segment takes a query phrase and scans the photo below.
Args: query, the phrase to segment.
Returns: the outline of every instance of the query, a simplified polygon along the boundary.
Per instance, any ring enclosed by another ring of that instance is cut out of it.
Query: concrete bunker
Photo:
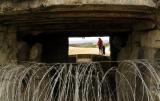
[[[73,36],[78,36],[82,37],[85,36],[89,36],[106,35],[105,33],[111,33],[107,35],[112,37],[110,42],[111,46],[111,60],[115,61],[116,60],[143,58],[147,57],[147,52],[143,52],[144,48],[151,47],[145,44],[145,41],[148,41],[149,44],[151,40],[152,41],[158,43],[157,39],[152,38],[153,40],[148,39],[148,40],[143,40],[145,36],[146,37],[152,33],[159,33],[159,32],[156,26],[155,19],[155,9],[151,7],[143,6],[134,6],[112,5],[83,5],[78,7],[76,6],[66,6],[62,6],[46,7],[32,10],[32,13],[23,11],[15,12],[15,16],[12,16],[11,12],[4,16],[2,16],[1,22],[3,22],[3,26],[1,28],[1,33],[3,33],[5,37],[11,38],[12,42],[10,43],[8,39],[5,43],[9,45],[8,48],[15,51],[10,54],[13,60],[17,60],[16,53],[18,57],[18,60],[22,61],[26,61],[31,60],[29,55],[34,53],[34,48],[37,55],[37,61],[45,62],[49,63],[54,62],[68,62],[68,37]],[[28,50],[33,50],[32,52]],[[23,50],[23,52],[19,52]],[[5,54],[9,55],[8,53]],[[20,55],[23,54],[24,56]]]
[[[90,4],[84,5],[57,5],[46,7],[43,5],[33,9],[33,7],[29,5],[23,8],[29,7],[30,8],[24,11],[21,4],[19,4],[18,8],[14,5],[10,5],[11,0],[8,5],[12,8],[3,8],[5,13],[0,16],[0,20],[1,24],[0,29],[1,38],[0,45],[0,55],[4,58],[0,58],[0,63],[3,64],[11,62],[16,62],[12,60],[18,60],[18,62],[33,61],[51,63],[56,62],[68,62],[68,36],[96,36],[97,33],[104,33],[108,32],[111,39],[110,43],[111,45],[111,57],[112,61],[122,60],[129,59],[145,59],[152,60],[158,58],[159,50],[159,32],[160,34],[159,25],[159,16],[157,12],[155,7],[144,6],[140,5],[139,6],[127,5],[105,5],[101,4],[89,5]],[[115,89],[116,85],[115,78],[115,73],[110,73],[111,80],[112,85],[111,89]],[[117,66],[117,62],[112,64],[107,64],[103,63],[102,67],[104,71],[108,69],[106,65]],[[123,72],[129,68],[125,67],[126,66],[118,68]],[[126,74],[130,81],[133,81],[132,77],[131,77]],[[134,72],[135,68],[132,68],[130,70]],[[43,76],[41,71],[39,75]],[[142,94],[136,93],[141,96]],[[5,72],[9,74],[11,72]]]

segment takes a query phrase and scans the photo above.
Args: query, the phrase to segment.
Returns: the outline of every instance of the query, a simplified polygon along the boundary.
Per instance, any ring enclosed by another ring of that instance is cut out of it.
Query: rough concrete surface
[[[130,5],[144,5],[148,6],[155,7],[155,3],[151,0],[22,0],[24,1],[20,0],[2,0],[0,3],[1,3],[0,7],[1,11],[6,10],[8,10],[15,9],[13,10],[22,9],[34,8],[42,6],[42,7],[45,6],[60,5],[76,5],[91,4],[115,4]]]

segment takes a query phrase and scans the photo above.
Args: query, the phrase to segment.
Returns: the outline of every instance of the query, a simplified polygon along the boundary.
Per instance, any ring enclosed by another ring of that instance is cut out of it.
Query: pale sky
[[[98,39],[99,38],[101,38],[102,39],[104,43],[108,43],[109,41],[109,37],[71,37],[69,39],[69,44],[73,44],[84,43],[97,43]]]

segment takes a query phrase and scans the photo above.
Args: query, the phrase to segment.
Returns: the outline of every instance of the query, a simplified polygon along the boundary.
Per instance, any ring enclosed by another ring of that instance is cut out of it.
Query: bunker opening
[[[48,63],[54,63],[59,62],[57,63],[69,62],[74,63],[78,62],[78,59],[87,59],[91,61],[112,61],[110,60],[116,61],[118,56],[118,54],[122,48],[126,46],[128,39],[128,32],[115,32],[111,34],[100,34],[101,36],[104,42],[104,47],[107,50],[103,53],[99,53],[99,48],[97,44],[100,37],[98,37],[97,38],[98,33],[93,32],[83,35],[83,33],[79,34],[79,33],[66,34],[69,32],[58,32],[60,33],[50,32],[33,31],[28,33],[24,32],[18,32],[17,34],[18,48],[17,57],[19,61],[30,61]],[[91,49],[91,50],[87,50],[87,53],[84,52],[84,50],[74,50],[77,45],[78,45],[85,48],[90,47]],[[81,38],[82,40],[80,40],[81,42],[77,44],[71,42],[71,40],[75,40],[78,42],[77,38]],[[92,53],[92,49],[92,48],[96,51]],[[83,38],[87,43],[83,42]],[[77,51],[81,51],[80,55]],[[88,41],[88,43],[87,40],[91,40],[92,41]],[[75,34],[74,35],[74,36],[71,35]],[[92,36],[96,36],[96,37],[94,37]],[[102,36],[106,36],[104,37],[102,37]]]
[[[69,37],[69,49],[68,53],[69,55],[69,59],[73,59],[77,61],[78,62],[90,62],[98,60],[100,61],[100,60],[102,61],[106,59],[106,60],[110,60],[110,49],[109,36],[94,36],[96,37],[90,36],[92,37]]]

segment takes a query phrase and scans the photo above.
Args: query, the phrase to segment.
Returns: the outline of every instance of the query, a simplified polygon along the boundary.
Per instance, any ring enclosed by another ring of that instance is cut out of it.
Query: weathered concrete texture
[[[142,36],[141,34],[141,43],[142,47],[146,47],[155,48],[160,48],[160,30],[152,30],[154,31],[150,31],[146,33],[145,32]]]
[[[23,61],[29,61],[30,55],[31,47],[27,42],[23,41],[18,41],[17,53],[17,57],[18,63],[22,62]]]
[[[127,45],[122,48],[121,49],[118,55],[118,58],[116,59],[121,60],[136,59],[140,58],[138,57],[142,58],[142,56],[139,56],[140,48],[140,37],[141,33],[139,32],[134,33],[130,34],[127,42]]]
[[[22,63],[28,61],[41,62],[42,49],[42,45],[40,43],[36,43],[32,45],[28,43],[26,42],[28,41],[20,40],[18,42],[17,53],[17,57],[18,63]],[[32,41],[31,39],[30,41]]]
[[[119,53],[118,58],[118,60],[135,59],[146,59],[153,60],[155,56],[154,54],[155,54],[158,49],[160,49],[160,30],[151,30],[153,31],[145,32],[135,32],[131,34],[128,40],[127,45],[128,46],[123,47]]]
[[[132,26],[132,29],[135,31],[140,31],[148,29],[148,30],[152,30],[156,25],[156,23],[151,22],[153,21],[143,22],[144,21],[137,23]]]
[[[13,61],[11,60],[16,60],[17,47],[16,34],[16,28],[12,27],[7,27],[3,26],[3,28],[1,25],[0,30],[0,63],[3,64],[9,62]]]
[[[142,57],[148,59],[153,62],[155,60],[160,58],[159,52],[158,52],[160,48],[160,30],[152,30],[154,31],[149,31],[149,32],[142,34],[141,35],[141,39],[140,40],[142,49],[143,47],[144,57]]]
[[[160,42],[159,44],[160,36],[160,30],[156,29],[158,30],[154,30],[147,32],[133,32],[133,33],[129,35],[128,41],[126,46],[120,50],[118,58],[118,60],[136,59],[147,59],[151,62],[155,62],[153,61],[160,58]],[[142,81],[141,79],[136,77],[136,80],[135,78],[136,70],[139,70],[142,74],[144,82],[146,82],[148,89],[150,89],[151,90],[154,97],[154,101],[159,101],[159,92],[157,92],[157,89],[155,85],[156,84],[158,84],[154,82],[156,81],[152,81],[151,72],[143,65],[139,62],[136,67],[130,64],[128,64],[128,67],[126,64],[124,65],[121,64],[118,68],[121,72],[125,74],[124,76],[128,78],[125,78],[130,82],[128,83],[134,84],[138,85],[136,89],[136,101],[138,101],[138,99],[141,99],[142,95],[141,96],[143,89],[142,89],[143,87]],[[125,81],[121,80],[117,85],[121,87],[119,92],[123,94],[125,91],[129,91],[131,87],[127,87]],[[148,101],[147,98],[146,94],[144,94],[144,100],[142,101]],[[117,74],[117,79],[119,79],[119,77]],[[134,85],[133,86],[131,85],[134,89]],[[159,68],[155,68],[153,69],[157,69]],[[151,68],[153,68],[152,66]],[[120,93],[119,95],[121,95]],[[158,74],[159,76],[159,73]]]
[[[138,55],[139,47],[134,47],[134,49],[129,47],[125,47],[123,48],[122,48],[118,56],[118,60],[124,60],[133,59],[137,59],[138,57]]]
[[[120,63],[118,68],[121,73],[123,73],[124,78],[125,77],[124,81],[121,76],[117,74],[116,78],[117,78],[118,82],[120,79],[120,82],[116,85],[121,87],[119,88],[118,89],[119,95],[121,95],[117,97],[122,101],[124,100],[121,94],[128,92],[127,97],[128,95],[131,101],[134,99],[131,93],[130,94],[131,90],[130,86],[131,87],[135,90],[136,94],[135,96],[135,100],[137,101],[143,98],[143,100],[141,101],[149,101],[151,100],[147,99],[147,94],[145,93],[143,93],[143,85],[144,87],[142,80],[136,75],[138,69],[143,75],[142,75],[144,82],[146,82],[147,85],[145,86],[150,87],[147,89],[151,89],[151,85],[150,80],[152,79],[150,75],[151,75],[145,66],[140,63],[134,64],[136,63],[132,62],[130,63]],[[123,47],[120,51],[118,55],[118,60],[139,59],[147,59],[151,60],[151,58],[153,59],[155,51],[149,44],[155,44],[151,42],[154,40],[155,42],[155,39],[153,32],[159,32],[155,30],[156,31],[146,32],[133,32],[129,35],[127,45]],[[151,34],[152,33],[153,35],[149,36],[148,39],[145,37]],[[132,85],[127,85],[130,84]],[[157,35],[156,37],[158,37]],[[127,82],[126,80],[127,78]],[[136,85],[138,86],[135,86]],[[144,95],[141,95],[142,94]]]
[[[33,45],[31,49],[30,55],[30,59],[29,60],[36,62],[41,62],[41,60],[42,56],[41,58],[42,50],[42,44],[38,43],[37,43]]]
[[[1,6],[0,4],[1,11],[6,10],[19,10],[31,8],[37,8],[35,7],[45,6],[60,5],[75,5],[90,4],[115,4],[130,5],[144,5],[148,6],[155,7],[155,3],[151,0],[23,0],[25,1],[17,0],[5,0],[1,1]]]
[[[156,25],[157,29],[159,29],[160,31],[160,0],[159,0],[157,6],[158,6],[156,14],[157,16],[156,21],[157,19],[157,27]]]

